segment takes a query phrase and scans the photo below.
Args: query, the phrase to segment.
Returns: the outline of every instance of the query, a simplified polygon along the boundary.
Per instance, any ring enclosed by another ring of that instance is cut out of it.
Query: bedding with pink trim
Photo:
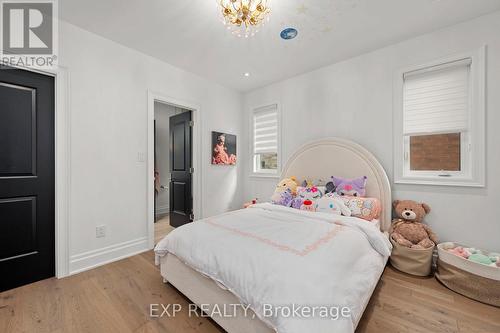
[[[242,304],[249,305],[261,320],[280,333],[325,332],[352,332],[383,270],[392,247],[385,235],[374,225],[358,218],[299,210],[265,203],[254,205],[250,208],[231,212],[191,223],[174,230],[156,245],[155,252],[158,258],[170,253],[191,267],[216,281],[237,296]],[[309,318],[288,316],[282,314],[270,315],[269,308],[277,309],[281,306],[290,306],[349,307],[350,317],[335,320],[317,315]]]

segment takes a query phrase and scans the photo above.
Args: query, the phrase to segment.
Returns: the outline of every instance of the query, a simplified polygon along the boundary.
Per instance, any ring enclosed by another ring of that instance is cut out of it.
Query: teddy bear
[[[391,237],[399,244],[408,247],[416,249],[421,249],[433,247],[438,241],[437,237],[430,227],[422,223],[423,219],[430,211],[430,207],[424,203],[420,203],[410,200],[394,200],[393,205],[397,218],[393,220]]]

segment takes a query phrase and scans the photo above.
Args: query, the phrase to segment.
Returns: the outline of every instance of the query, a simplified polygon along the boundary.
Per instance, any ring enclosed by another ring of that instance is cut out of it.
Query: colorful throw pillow
[[[309,200],[314,201],[322,197],[323,195],[322,191],[318,187],[314,186],[310,187],[305,187],[299,186],[297,189],[297,197],[301,199],[302,201]]]
[[[343,196],[364,197],[366,193],[366,187],[367,177],[365,176],[357,178],[352,179],[348,179],[339,177],[332,176],[332,180],[335,187],[335,192],[340,195]]]
[[[351,212],[349,208],[345,205],[342,199],[338,196],[325,196],[315,201],[315,211],[324,213],[340,215],[351,216]]]
[[[351,216],[357,217],[366,220],[371,221],[379,218],[381,211],[381,205],[380,201],[376,198],[367,198],[347,196],[338,196],[348,208],[351,212]]]
[[[317,179],[304,179],[300,185],[300,186],[305,187],[311,187],[315,186],[318,187],[326,185],[324,180],[320,178],[315,178]]]

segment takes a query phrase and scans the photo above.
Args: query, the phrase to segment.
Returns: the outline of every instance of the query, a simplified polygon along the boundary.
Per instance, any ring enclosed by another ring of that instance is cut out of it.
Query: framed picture
[[[212,131],[212,164],[217,165],[236,165],[237,157],[237,144],[236,135],[219,132]]]

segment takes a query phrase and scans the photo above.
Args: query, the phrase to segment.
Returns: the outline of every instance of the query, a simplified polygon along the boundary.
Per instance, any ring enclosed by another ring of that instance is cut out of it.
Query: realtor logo
[[[40,67],[53,67],[56,56],[56,40],[55,36],[57,32],[57,4],[56,0],[40,0],[26,1],[0,0],[1,6],[1,18],[2,22],[1,27],[1,45],[2,63],[8,65],[14,62],[14,65]]]

